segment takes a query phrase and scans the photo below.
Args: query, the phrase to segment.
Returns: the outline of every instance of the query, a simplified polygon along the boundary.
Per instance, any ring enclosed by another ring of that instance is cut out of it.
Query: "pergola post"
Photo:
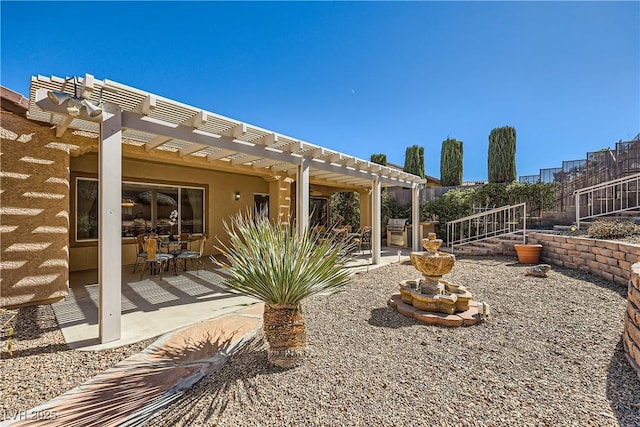
[[[377,176],[372,183],[372,226],[372,264],[380,264],[381,258],[381,184],[380,180]]]
[[[306,158],[302,157],[296,171],[296,215],[297,231],[300,236],[308,229],[309,223],[309,162]]]
[[[420,187],[419,184],[414,183],[412,187],[412,251],[419,251],[421,242],[419,240],[420,214],[419,191]]]
[[[122,270],[121,247],[122,149],[122,133],[121,112],[118,106],[111,104],[103,104],[103,120],[100,124],[99,159],[99,232],[98,259],[99,311],[99,338],[101,343],[118,340],[121,336],[121,278]]]

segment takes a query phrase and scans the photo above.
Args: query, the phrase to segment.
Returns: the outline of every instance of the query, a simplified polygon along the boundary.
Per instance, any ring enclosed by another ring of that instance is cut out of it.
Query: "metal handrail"
[[[635,209],[640,209],[640,173],[637,173],[574,191],[576,215],[576,225],[579,229],[581,220],[614,214]],[[586,201],[581,206],[580,199],[580,198],[586,195]],[[581,207],[586,208],[586,215],[581,215]],[[635,187],[631,188],[632,183],[635,183]]]
[[[514,205],[508,205],[475,214],[462,218],[453,221],[447,222],[447,246],[453,251],[454,245],[462,245],[508,234],[523,232],[523,243],[526,243],[526,202]],[[522,220],[522,229],[518,227]]]
[[[574,195],[580,195],[587,192],[598,189],[602,187],[606,187],[617,184],[621,183],[625,183],[628,181],[640,178],[640,173],[622,177],[612,180],[590,186],[591,187],[585,187],[574,191]]]

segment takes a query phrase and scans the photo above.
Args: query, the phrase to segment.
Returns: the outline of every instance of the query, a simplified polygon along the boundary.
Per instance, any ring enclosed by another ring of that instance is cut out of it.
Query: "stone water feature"
[[[435,233],[429,233],[428,238],[421,241],[425,252],[411,252],[410,257],[413,266],[422,273],[423,277],[418,279],[401,281],[399,286],[400,294],[394,294],[387,304],[405,316],[414,318],[422,323],[452,327],[467,326],[479,323],[483,317],[489,314],[489,305],[472,300],[472,295],[465,287],[454,284],[441,278],[451,271],[455,263],[455,255],[437,251],[442,244],[442,239],[437,239]]]

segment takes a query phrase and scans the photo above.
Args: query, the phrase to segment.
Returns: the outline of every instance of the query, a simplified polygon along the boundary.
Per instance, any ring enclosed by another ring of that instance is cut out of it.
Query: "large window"
[[[89,240],[98,238],[98,180],[82,179],[79,178],[76,183],[76,240]]]
[[[204,188],[125,182],[122,185],[122,237],[134,237],[141,234],[154,232],[161,235],[177,235],[182,233],[201,234],[205,233],[204,222],[205,193]],[[76,182],[77,193],[76,240],[95,240],[98,236],[97,229],[98,207],[98,181],[94,179],[78,178]]]

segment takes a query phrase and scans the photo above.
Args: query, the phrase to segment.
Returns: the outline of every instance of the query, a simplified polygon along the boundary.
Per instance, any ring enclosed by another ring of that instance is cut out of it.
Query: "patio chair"
[[[141,234],[136,237],[136,251],[137,255],[136,257],[136,261],[134,265],[133,273],[135,274],[136,271],[139,264],[142,259],[143,263],[145,261],[147,257],[147,253],[144,246],[144,236],[145,235]]]
[[[141,281],[148,266],[151,274],[155,274],[156,269],[159,269],[159,276],[161,280],[165,267],[168,267],[169,261],[175,257],[173,255],[159,252],[157,239],[153,238],[148,238],[145,243],[146,247],[146,254],[147,254],[142,272],[140,278]]]
[[[357,245],[364,256],[364,250],[367,249],[371,252],[371,244],[372,228],[369,226],[365,226],[361,231],[360,235],[352,240],[352,244]]]
[[[190,236],[189,233],[181,233],[180,236],[180,241],[184,242],[188,242],[181,245],[183,251],[184,250],[190,250],[189,243],[188,244]]]
[[[187,269],[187,260],[191,260],[192,263],[202,264],[204,270],[206,271],[206,267],[204,262],[202,258],[207,237],[203,236],[200,241],[199,247],[199,251],[182,251],[177,257],[178,260],[181,259],[183,260],[183,270],[186,271]]]

